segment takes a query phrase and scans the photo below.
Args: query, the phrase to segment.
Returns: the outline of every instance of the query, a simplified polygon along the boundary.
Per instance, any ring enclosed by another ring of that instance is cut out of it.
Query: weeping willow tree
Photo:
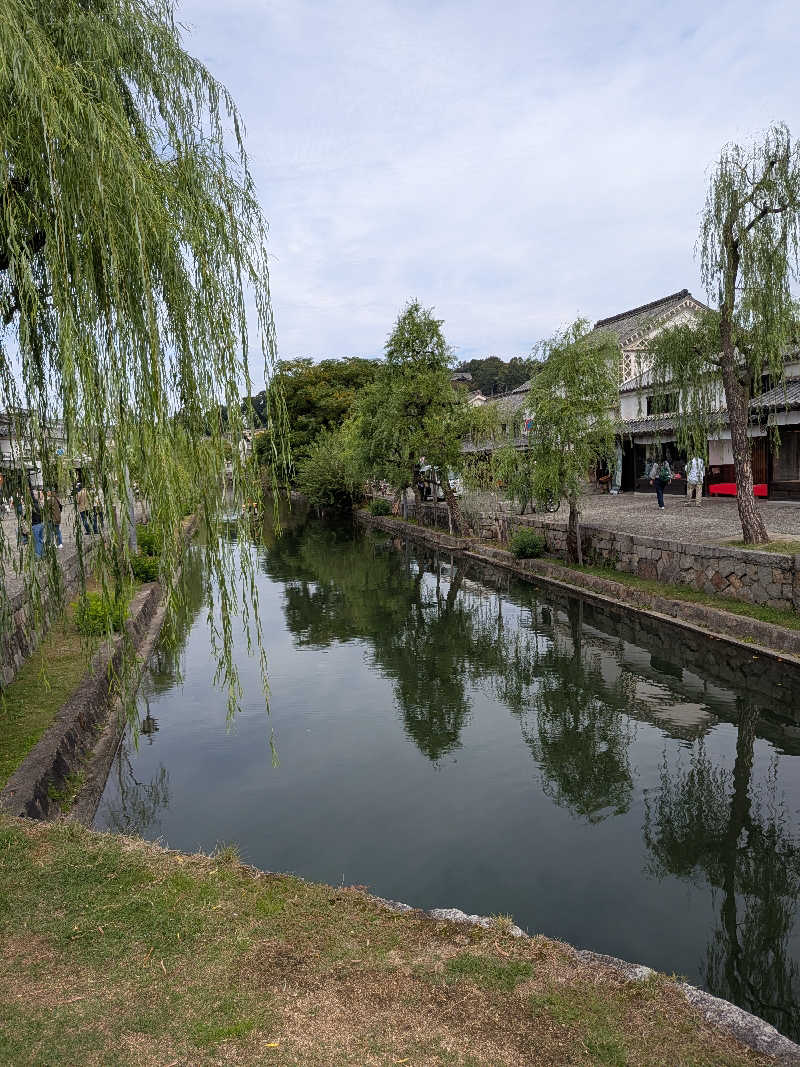
[[[791,288],[800,278],[800,151],[784,125],[773,125],[760,140],[744,146],[727,144],[711,174],[698,242],[702,280],[716,309],[694,328],[684,326],[662,332],[652,344],[653,380],[664,391],[680,390],[682,408],[677,417],[678,443],[691,451],[705,450],[708,436],[720,433],[723,407],[729,426],[736,481],[738,509],[745,543],[766,543],[769,537],[754,498],[752,459],[748,431],[751,399],[760,392],[764,378],[773,384],[784,383],[788,347],[796,341],[796,309]]]
[[[123,596],[134,546],[130,518],[131,481],[135,476],[162,548],[160,570],[168,601],[175,602],[181,516],[194,509],[208,527],[209,601],[222,679],[234,708],[240,695],[232,653],[232,617],[241,610],[249,644],[255,640],[265,669],[249,556],[234,556],[226,541],[215,536],[225,465],[224,430],[235,491],[252,493],[244,438],[251,420],[239,397],[250,394],[248,316],[254,324],[269,376],[276,353],[268,286],[265,223],[248,168],[241,121],[229,93],[183,47],[171,0],[5,0],[0,13],[0,386],[12,426],[12,458],[24,524],[32,519],[31,487],[68,482],[77,468],[105,519],[103,537],[88,536],[76,519],[75,536],[83,569],[90,543],[107,602]],[[37,561],[32,540],[17,554],[7,535],[0,533],[4,578],[1,595],[7,620],[6,586],[21,577],[39,614],[45,599],[63,596],[57,554],[50,549]],[[279,397],[268,415],[276,450],[284,439]]]
[[[543,364],[533,379],[526,403],[529,415],[528,451],[533,473],[531,487],[536,498],[546,499],[550,494],[569,503],[567,550],[570,561],[582,564],[580,524],[580,501],[590,473],[597,463],[614,454],[618,402],[617,373],[619,351],[614,334],[591,330],[586,320],[578,319],[572,324],[536,346],[533,353]]]

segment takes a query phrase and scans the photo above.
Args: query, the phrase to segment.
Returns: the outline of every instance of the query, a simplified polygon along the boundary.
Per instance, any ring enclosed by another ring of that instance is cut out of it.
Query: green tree
[[[468,372],[472,375],[472,388],[480,390],[486,397],[511,390],[524,383],[531,375],[531,364],[529,360],[519,357],[514,357],[509,361],[505,361],[496,356],[491,356],[461,362],[456,369]]]
[[[679,435],[685,446],[705,447],[709,431],[718,425],[722,396],[727,410],[736,478],[738,509],[745,543],[767,543],[767,532],[754,498],[749,432],[751,398],[759,392],[764,375],[774,383],[784,382],[787,347],[796,339],[796,311],[791,287],[800,277],[800,151],[784,125],[773,125],[760,140],[744,146],[726,145],[711,175],[698,241],[702,277],[711,301],[717,304],[716,311],[695,329],[687,327],[666,331],[652,344],[653,376],[663,390],[681,389],[682,413],[678,420]]]
[[[449,443],[445,445],[442,422],[452,423],[454,415],[464,403],[450,383],[452,355],[444,337],[441,320],[434,319],[431,309],[424,309],[417,300],[409,303],[401,314],[385,345],[385,360],[373,385],[362,392],[357,409],[357,418],[363,449],[365,467],[369,473],[386,479],[402,493],[411,485],[419,506],[421,502],[415,476],[422,457],[435,450],[434,463],[446,461],[453,453]]]
[[[362,456],[354,422],[352,420],[335,429],[321,431],[298,464],[297,485],[311,506],[321,509],[351,509],[363,498],[364,474],[361,462]]]
[[[542,360],[541,368],[533,379],[527,402],[530,425],[528,438],[533,471],[533,490],[537,498],[553,493],[569,501],[568,548],[570,559],[582,563],[582,554],[579,521],[579,505],[589,472],[599,461],[613,454],[616,428],[618,346],[612,333],[590,330],[588,322],[579,318],[571,326],[536,346],[535,355]]]
[[[307,454],[322,430],[335,430],[345,422],[360,391],[375,380],[379,366],[378,361],[354,357],[340,359],[327,359],[316,363],[306,358],[279,362],[269,389],[251,398],[256,425],[269,426],[271,409],[270,394],[276,394],[285,404],[291,454],[296,461]],[[260,462],[271,462],[272,451],[268,434],[261,447]]]
[[[14,416],[21,463],[51,471],[61,438],[67,454],[104,493],[109,537],[97,549],[113,580],[105,595],[111,601],[124,580],[130,542],[117,508],[126,498],[130,471],[135,471],[165,545],[162,574],[173,575],[179,549],[175,532],[187,501],[176,486],[192,486],[192,504],[213,528],[224,464],[219,411],[227,406],[236,486],[248,478],[236,446],[248,421],[237,400],[249,386],[249,300],[269,373],[274,360],[274,334],[267,282],[266,227],[249,172],[238,111],[225,89],[183,48],[169,0],[6,0],[0,11],[0,209],[0,391]],[[221,662],[233,704],[236,690],[227,617],[235,609],[233,559],[211,536],[207,543],[223,615]],[[26,582],[36,598],[44,576],[30,551],[25,555]],[[52,552],[48,572],[53,595],[60,594],[59,570]],[[0,535],[0,556],[10,566],[10,547]],[[175,583],[168,579],[168,598],[176,596]],[[257,611],[248,615],[258,631]]]

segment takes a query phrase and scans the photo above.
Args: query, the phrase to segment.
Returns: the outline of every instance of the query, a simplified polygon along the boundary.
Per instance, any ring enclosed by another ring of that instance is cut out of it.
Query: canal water
[[[797,671],[688,633],[513,579],[505,573],[374,534],[301,521],[277,538],[267,528],[233,548],[256,552],[260,613],[269,660],[271,714],[265,714],[257,664],[236,644],[243,686],[242,710],[227,729],[225,696],[215,686],[204,585],[202,545],[190,548],[184,575],[189,595],[173,649],[158,649],[139,693],[137,738],[129,731],[117,755],[94,824],[100,828],[136,833],[186,851],[236,842],[244,861],[330,883],[364,885],[374,893],[425,908],[443,906],[486,915],[509,914],[525,929],[678,974],[766,1018],[788,1035],[800,1039],[800,694]],[[280,763],[272,766],[271,733]]]

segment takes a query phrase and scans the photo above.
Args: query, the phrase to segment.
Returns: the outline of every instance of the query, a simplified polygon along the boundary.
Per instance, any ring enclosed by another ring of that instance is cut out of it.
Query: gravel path
[[[582,519],[583,523],[634,534],[666,538],[687,543],[713,544],[742,538],[741,528],[735,499],[704,498],[701,507],[686,506],[683,496],[665,496],[665,510],[659,511],[654,493],[631,493],[614,496],[600,495],[587,497],[583,502]],[[800,539],[800,503],[763,501],[757,502],[771,538],[775,540]],[[566,507],[563,503],[561,509],[553,515],[536,514],[543,521],[565,522],[567,517]]]

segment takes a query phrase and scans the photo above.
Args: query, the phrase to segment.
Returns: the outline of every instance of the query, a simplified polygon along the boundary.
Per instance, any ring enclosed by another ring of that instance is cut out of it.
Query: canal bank
[[[541,936],[527,937],[504,918],[480,919],[449,911],[425,913],[372,898],[359,887],[312,884],[294,876],[269,874],[241,864],[230,848],[211,856],[180,854],[137,839],[92,832],[73,824],[42,824],[0,816],[1,877],[5,906],[0,912],[1,948],[4,970],[0,1050],[6,1063],[34,1062],[37,1048],[57,1062],[163,1063],[304,1065],[355,1064],[485,1065],[676,1064],[739,1067],[800,1063],[800,1049],[761,1022],[645,968],[630,968]]]
[[[584,569],[568,567],[552,559],[518,559],[509,551],[473,538],[462,538],[389,516],[374,516],[364,509],[356,513],[358,524],[405,538],[430,547],[463,554],[465,558],[484,561],[508,571],[524,581],[540,581],[579,595],[647,614],[690,630],[694,628],[740,648],[749,658],[758,653],[782,663],[786,656],[800,663],[800,614],[794,629],[741,613],[750,610],[747,605],[721,599],[731,610],[714,606],[706,595],[703,602],[692,601],[683,589],[655,582],[629,583],[627,574],[615,575],[612,566],[598,574]],[[787,621],[795,621],[791,612],[786,612]]]
[[[16,710],[16,745],[19,763],[0,788],[0,812],[43,820],[57,818],[68,810],[71,817],[91,824],[115,752],[128,722],[127,712],[160,634],[166,610],[159,582],[148,582],[137,588],[127,608],[123,632],[102,641],[88,659],[85,636],[73,650],[72,661],[84,672],[71,690],[59,685],[67,697],[60,706],[53,701],[48,708],[38,708],[37,721],[26,724],[26,706],[24,699]],[[27,685],[24,691],[32,695],[50,690],[49,671],[58,669],[41,657],[36,685]],[[197,531],[196,517],[187,518],[181,530],[182,543],[187,544]],[[64,618],[72,618],[73,607],[66,607]]]

